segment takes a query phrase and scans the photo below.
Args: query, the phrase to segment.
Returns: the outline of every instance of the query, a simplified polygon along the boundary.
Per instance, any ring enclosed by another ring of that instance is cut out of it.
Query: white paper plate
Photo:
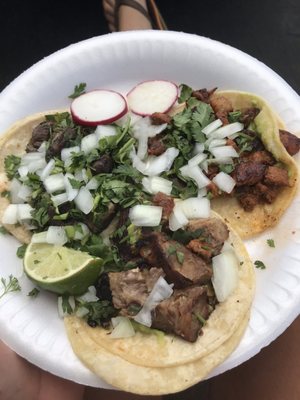
[[[286,123],[287,129],[293,132],[300,131],[300,102],[296,93],[275,73],[259,61],[229,46],[198,36],[174,32],[142,31],[111,34],[91,39],[68,47],[44,59],[25,72],[7,87],[0,96],[0,133],[18,119],[34,112],[62,107],[68,104],[67,96],[72,92],[75,84],[86,82],[88,88],[109,88],[124,92],[140,81],[148,79],[167,79],[180,83],[185,83],[195,88],[214,87],[251,91],[266,98]],[[257,271],[257,291],[248,328],[237,350],[221,365],[213,371],[212,375],[216,375],[237,365],[248,359],[282,333],[299,313],[300,297],[300,199],[299,194],[277,227],[251,240],[246,243],[252,259],[264,261],[268,269]],[[0,336],[10,347],[36,365],[57,375],[83,384],[100,387],[110,387],[84,367],[75,357],[67,340],[62,321],[58,318],[55,297],[43,292],[36,301],[26,296],[32,286],[23,275],[21,279],[22,293],[7,295],[0,300]],[[0,276],[7,276],[11,273],[20,277],[22,268],[20,260],[16,259],[15,252],[19,244],[12,237],[0,236],[1,267]],[[270,248],[265,241],[269,238],[275,239],[276,248]]]

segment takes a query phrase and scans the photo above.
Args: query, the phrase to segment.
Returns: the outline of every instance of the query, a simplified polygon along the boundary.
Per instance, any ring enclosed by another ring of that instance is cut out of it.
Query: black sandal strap
[[[136,10],[142,14],[146,19],[148,19],[151,24],[152,24],[151,18],[150,17],[148,13],[143,6],[142,6],[137,2],[134,0],[115,0],[115,25],[117,32],[119,29],[119,10],[122,5],[127,6]]]

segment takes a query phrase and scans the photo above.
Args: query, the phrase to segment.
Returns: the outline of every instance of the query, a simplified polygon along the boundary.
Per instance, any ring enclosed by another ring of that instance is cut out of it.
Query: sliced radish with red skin
[[[178,87],[176,84],[170,81],[160,80],[155,80],[151,81],[146,81],[139,84],[132,89],[127,95],[127,100],[130,110],[134,113],[138,115],[145,116],[149,116],[155,112],[166,113],[171,109],[177,100],[179,92]]]
[[[119,93],[112,90],[96,89],[80,96],[74,99],[70,107],[72,116],[75,122],[84,125],[93,126],[112,123],[126,114],[128,110],[127,104],[125,98]]]

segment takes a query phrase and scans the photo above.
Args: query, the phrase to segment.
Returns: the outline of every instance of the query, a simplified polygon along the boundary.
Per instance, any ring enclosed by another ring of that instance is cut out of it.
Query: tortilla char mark
[[[108,278],[114,307],[119,310],[118,314],[133,318],[142,307],[159,277],[163,276],[168,282],[173,284],[175,289],[170,297],[157,305],[152,312],[152,327],[174,334],[190,342],[196,341],[202,327],[217,303],[211,283],[212,272],[211,263],[211,258],[215,255],[219,254],[229,235],[228,228],[220,219],[214,218],[192,221],[188,226],[187,231],[188,235],[183,239],[184,244],[170,238],[167,234],[159,232],[145,233],[137,247],[144,262],[143,267],[121,272],[108,272]],[[98,295],[103,298],[101,290]]]

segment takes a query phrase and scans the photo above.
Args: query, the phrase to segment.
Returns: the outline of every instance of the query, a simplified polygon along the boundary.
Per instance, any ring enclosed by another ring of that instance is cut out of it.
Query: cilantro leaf
[[[181,84],[180,87],[180,95],[178,101],[178,103],[182,103],[186,101],[190,98],[193,91],[193,89],[187,85],[185,84]]]
[[[68,96],[69,97],[67,98],[74,99],[82,94],[86,93],[85,92],[86,87],[86,83],[78,83],[80,84],[76,85],[75,86],[73,93]]]
[[[4,235],[8,234],[9,233],[5,227],[4,226],[0,226],[0,233]]]
[[[267,244],[270,246],[268,247],[275,248],[275,243],[273,239],[267,239]]]
[[[20,246],[19,246],[16,253],[17,256],[22,259],[22,257],[23,259],[26,251],[27,245],[28,244],[24,244]]]
[[[9,275],[9,281],[7,282],[5,278],[1,277],[1,282],[3,286],[3,291],[0,295],[0,299],[5,295],[11,292],[14,292],[21,291],[21,288],[18,279],[12,275]]]
[[[7,156],[6,155],[4,162],[4,166],[7,177],[11,180],[16,176],[18,168],[19,168],[21,162],[21,158],[12,154]]]
[[[255,267],[259,269],[266,269],[266,268],[265,264],[261,261],[260,260],[256,260],[254,263]]]
[[[36,288],[34,288],[26,295],[32,298],[36,298],[40,292],[40,290]]]

